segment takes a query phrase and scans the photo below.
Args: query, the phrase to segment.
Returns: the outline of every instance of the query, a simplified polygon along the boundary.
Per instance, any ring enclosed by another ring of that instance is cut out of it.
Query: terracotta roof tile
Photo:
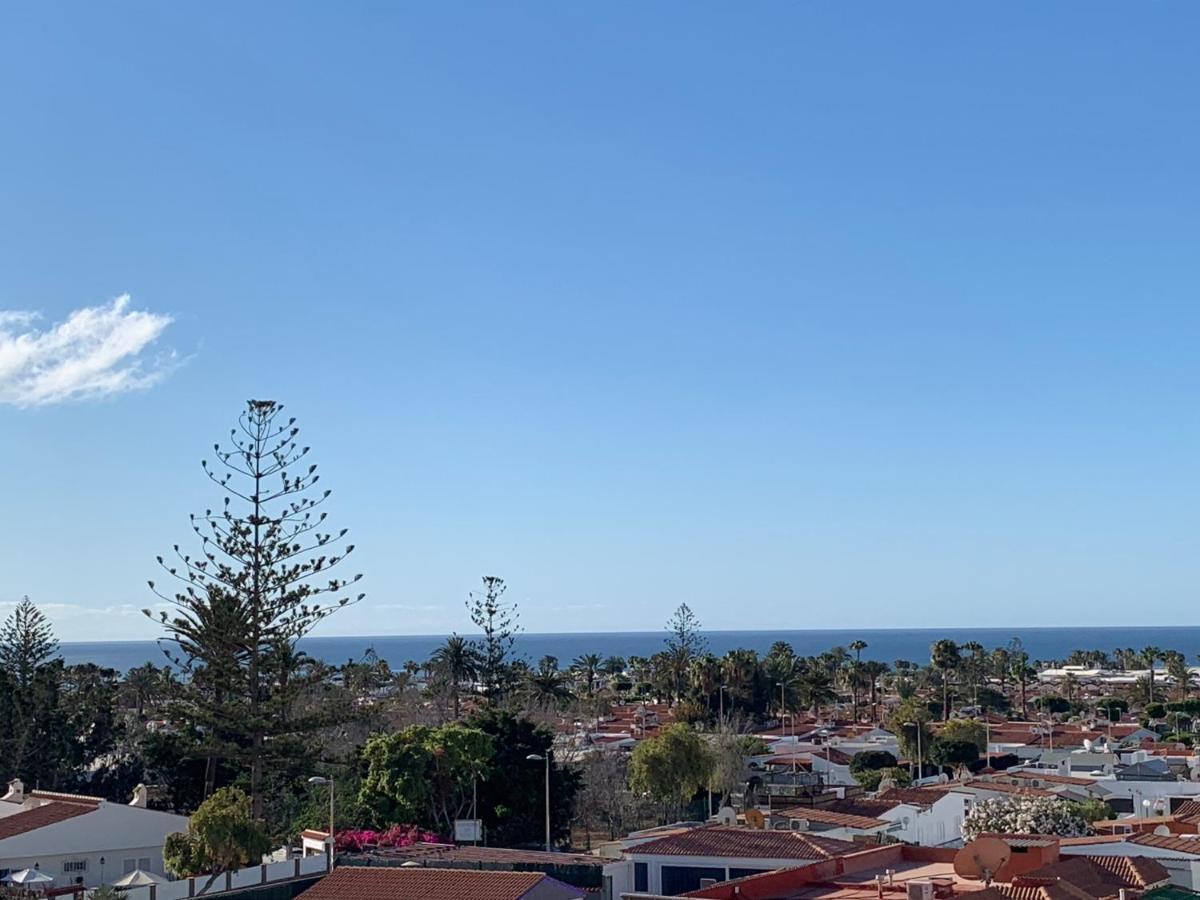
[[[1148,846],[1178,852],[1183,852],[1195,855],[1200,855],[1200,838],[1193,836],[1174,835],[1170,836],[1151,834],[1134,834],[1123,836],[1127,842],[1143,846]]]
[[[874,799],[878,800],[893,801],[910,805],[929,806],[943,798],[949,788],[940,785],[936,787],[901,788],[895,787],[879,793]]]
[[[762,830],[732,826],[703,826],[678,834],[640,844],[625,851],[631,855],[706,856],[810,860],[828,859],[856,852],[862,848],[850,842],[804,833]]]
[[[345,866],[337,869],[301,895],[306,900],[520,900],[545,881],[555,882],[543,873],[469,870],[459,869],[364,867]],[[564,889],[563,898],[573,895]]]
[[[803,819],[828,825],[865,830],[874,829],[890,824],[888,821],[872,817],[838,812],[825,808],[813,807],[794,807],[773,812],[771,816],[784,817],[791,819]]]
[[[16,836],[81,815],[92,812],[98,808],[95,804],[72,803],[55,801],[5,817],[0,819],[0,840]]]

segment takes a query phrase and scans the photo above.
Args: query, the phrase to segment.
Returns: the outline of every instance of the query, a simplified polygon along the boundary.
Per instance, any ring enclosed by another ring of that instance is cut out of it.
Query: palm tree
[[[147,705],[151,703],[158,697],[161,685],[159,670],[151,663],[147,663],[142,666],[130,669],[124,680],[125,689],[131,697],[139,721],[143,716]]]
[[[1147,665],[1148,671],[1149,702],[1154,702],[1154,685],[1155,673],[1154,666],[1163,653],[1162,649],[1152,646],[1146,646],[1140,652],[1139,657],[1141,664]]]
[[[591,696],[595,694],[597,675],[602,664],[602,658],[597,654],[591,653],[578,656],[571,666],[584,680],[586,695]]]
[[[1063,691],[1066,700],[1070,702],[1074,700],[1075,691],[1078,685],[1078,680],[1072,672],[1068,672],[1063,679],[1062,683]]]
[[[948,721],[950,716],[950,680],[951,674],[961,663],[958,644],[950,639],[941,639],[934,643],[931,649],[931,666],[941,674],[943,693],[943,721]]]
[[[1187,700],[1194,683],[1194,676],[1186,664],[1186,659],[1183,654],[1177,651],[1172,650],[1164,652],[1163,657],[1165,661],[1167,673],[1176,688],[1179,700]]]
[[[854,720],[858,722],[858,691],[864,679],[861,661],[861,651],[869,646],[863,639],[857,639],[849,644],[849,648],[855,655],[853,666],[847,666],[847,680],[851,688],[853,714]]]
[[[544,712],[550,709],[556,709],[573,698],[566,674],[553,667],[544,666],[530,673],[526,681],[526,692],[532,704]]]
[[[479,675],[481,660],[478,650],[472,642],[458,635],[451,635],[442,646],[435,651],[430,660],[431,670],[448,685],[451,694],[454,719],[458,719],[460,715],[460,693],[463,682],[472,683]]]
[[[833,687],[832,681],[822,669],[815,666],[811,666],[801,674],[796,683],[796,691],[805,707],[811,710],[814,717],[819,717],[821,707],[836,700],[837,694]]]
[[[968,654],[968,672],[973,691],[973,705],[978,707],[978,690],[983,672],[983,662],[986,651],[983,645],[976,641],[970,641],[961,645],[961,649]]]
[[[721,660],[722,673],[729,692],[732,697],[740,700],[747,706],[752,705],[755,698],[756,677],[759,672],[759,663],[756,651],[745,649],[736,649],[728,652]]]
[[[868,681],[870,693],[870,699],[872,710],[872,720],[873,724],[879,725],[878,696],[878,691],[880,679],[889,672],[888,664],[878,661],[870,660],[863,664],[863,672]]]
[[[720,661],[709,652],[692,660],[689,675],[689,681],[692,689],[704,698],[706,709],[711,708],[711,697],[722,688],[722,669]]]

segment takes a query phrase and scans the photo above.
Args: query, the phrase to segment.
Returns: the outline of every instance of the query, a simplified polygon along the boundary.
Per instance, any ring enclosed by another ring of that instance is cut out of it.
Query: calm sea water
[[[733,648],[748,648],[764,653],[777,639],[789,642],[800,655],[811,655],[861,639],[869,644],[862,657],[891,663],[898,659],[927,662],[931,643],[945,637],[961,643],[974,640],[989,648],[1006,644],[1014,637],[1019,637],[1033,660],[1064,659],[1073,649],[1098,649],[1110,652],[1119,647],[1141,648],[1147,646],[1179,650],[1192,662],[1200,652],[1200,626],[1147,627],[987,628],[734,631],[705,631],[710,651],[720,655]],[[581,654],[649,656],[664,648],[665,631],[648,632],[523,634],[518,638],[516,651],[533,662],[548,654],[557,657],[564,666]],[[395,636],[311,637],[301,642],[307,653],[335,665],[360,658],[370,649],[395,668],[410,660],[425,661],[446,637],[442,635],[399,635]],[[162,665],[168,661],[154,641],[62,643],[61,654],[68,663],[91,662],[123,671],[148,662]]]

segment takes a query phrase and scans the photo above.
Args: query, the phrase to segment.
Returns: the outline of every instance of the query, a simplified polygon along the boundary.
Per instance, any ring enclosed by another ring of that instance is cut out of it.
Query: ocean
[[[990,649],[1019,636],[1032,660],[1063,660],[1072,650],[1156,647],[1181,651],[1191,663],[1200,653],[1200,626],[1084,627],[805,630],[703,631],[709,650],[719,655],[736,648],[752,649],[764,654],[775,641],[787,641],[799,655],[812,655],[862,639],[868,644],[861,657],[891,663],[899,659],[927,663],[931,643],[945,637],[961,643],[975,640]],[[517,638],[516,652],[533,663],[546,655],[556,656],[564,667],[581,654],[596,653],[605,656],[649,656],[663,649],[667,633],[662,632],[524,633]],[[425,661],[445,639],[445,635],[315,636],[303,639],[300,646],[311,655],[334,665],[361,659],[370,649],[396,669],[409,660]],[[155,641],[126,641],[118,642],[64,642],[59,650],[67,663],[93,663],[123,671],[150,662],[160,666],[169,662]]]

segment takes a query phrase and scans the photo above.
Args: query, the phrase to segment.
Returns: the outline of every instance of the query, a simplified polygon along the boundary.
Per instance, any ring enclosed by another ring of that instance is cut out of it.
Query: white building
[[[147,809],[145,788],[139,787],[131,804],[112,803],[99,798],[39,791],[26,792],[20,780],[14,780],[0,803],[0,876],[31,867],[54,879],[55,888],[78,884],[90,887],[112,882],[135,869],[165,875],[162,853],[166,837],[171,833],[187,831],[188,817]]]
[[[733,878],[835,858],[860,851],[860,846],[820,835],[717,825],[689,829],[625,849],[622,860],[604,866],[604,878],[609,897],[617,898],[628,892],[674,895]]]

